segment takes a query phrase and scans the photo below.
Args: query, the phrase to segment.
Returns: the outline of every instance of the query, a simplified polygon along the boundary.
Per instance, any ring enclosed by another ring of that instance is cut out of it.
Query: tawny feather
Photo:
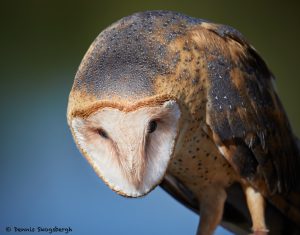
[[[231,27],[217,24],[169,11],[151,11],[138,13],[122,19],[109,27],[98,36],[84,57],[75,78],[68,104],[68,121],[77,144],[79,148],[98,174],[110,188],[125,196],[134,197],[145,195],[158,185],[167,174],[172,181],[167,190],[180,192],[180,198],[188,198],[185,202],[201,213],[199,234],[211,235],[221,219],[225,202],[225,215],[231,214],[230,206],[235,205],[235,209],[247,217],[250,211],[254,231],[258,233],[267,233],[267,225],[263,219],[275,217],[264,215],[264,196],[283,213],[280,217],[292,225],[299,224],[299,209],[294,202],[299,195],[295,190],[299,183],[300,151],[286,115],[273,86],[274,77],[265,63],[255,50],[238,31]],[[247,198],[247,203],[242,195],[236,200],[232,193],[226,201],[226,190],[235,184],[242,185]],[[153,119],[157,120],[157,130],[151,134],[147,132],[149,122]],[[250,210],[242,211],[236,201],[246,204]],[[240,213],[235,213],[235,218],[229,215],[231,225],[239,218]],[[96,134],[100,127],[106,134]],[[291,192],[295,194],[285,195],[279,194]],[[240,222],[239,227],[246,227]],[[257,198],[260,203],[255,204]],[[195,207],[195,203],[201,204]],[[271,223],[276,227],[277,223]]]

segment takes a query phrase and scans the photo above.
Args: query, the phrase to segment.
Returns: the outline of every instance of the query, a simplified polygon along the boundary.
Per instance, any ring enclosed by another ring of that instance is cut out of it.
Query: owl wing
[[[211,137],[223,155],[240,175],[257,188],[269,193],[284,192],[290,191],[299,179],[299,151],[286,114],[273,86],[273,76],[260,56],[245,40],[242,35],[235,30],[226,26],[215,26],[208,29],[221,39],[222,45],[218,45],[219,50],[214,49],[207,58],[208,77],[207,82],[207,92],[206,121]]]

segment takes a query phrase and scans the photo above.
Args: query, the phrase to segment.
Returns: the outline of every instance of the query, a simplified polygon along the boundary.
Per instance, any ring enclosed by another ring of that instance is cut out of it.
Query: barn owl
[[[77,146],[101,179],[113,190],[126,197],[138,197],[146,195],[157,186],[161,186],[183,203],[199,212],[201,218],[197,234],[202,235],[213,234],[216,227],[227,216],[239,210],[230,188],[236,185],[244,194],[237,199],[245,204],[252,222],[252,230],[254,234],[265,234],[275,232],[266,222],[265,207],[270,204],[290,220],[292,224],[300,225],[299,200],[299,194],[295,194],[299,179],[300,156],[296,138],[293,134],[287,117],[274,88],[274,77],[263,60],[240,32],[231,27],[191,17],[178,13],[166,11],[148,11],[131,15],[116,22],[99,34],[86,53],[78,69],[69,98],[67,120]],[[234,223],[234,219],[228,222]]]

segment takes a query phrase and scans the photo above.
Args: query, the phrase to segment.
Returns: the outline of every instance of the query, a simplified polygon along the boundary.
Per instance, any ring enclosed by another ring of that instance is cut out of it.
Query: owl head
[[[174,152],[174,148],[179,131],[183,104],[180,100],[185,99],[178,91],[185,86],[184,82],[174,79],[174,74],[178,73],[181,55],[177,48],[176,43],[184,44],[184,40],[175,40],[184,36],[187,31],[186,27],[200,24],[200,20],[185,16],[178,13],[162,11],[138,13],[120,20],[101,32],[89,48],[80,65],[70,94],[67,114],[68,122],[77,146],[96,172],[109,187],[123,196],[136,197],[145,195],[160,183],[165,174]]]

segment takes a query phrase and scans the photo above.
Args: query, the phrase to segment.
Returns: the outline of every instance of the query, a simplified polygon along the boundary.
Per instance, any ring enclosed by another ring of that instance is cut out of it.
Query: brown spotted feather
[[[212,130],[213,138],[217,145],[223,149],[223,153],[225,157],[242,176],[248,180],[256,187],[265,191],[262,185],[266,183],[268,193],[273,194],[277,192],[282,193],[286,193],[294,187],[299,173],[299,152],[288,119],[275,91],[272,82],[274,78],[264,62],[254,49],[249,45],[241,35],[231,28],[222,26],[207,26],[207,28],[221,38],[224,45],[221,47],[211,49],[211,56],[207,57],[209,72],[207,85],[208,89],[207,96],[208,100],[207,107],[207,123]],[[220,48],[227,48],[227,52],[222,51]],[[237,50],[230,47],[237,47]]]

